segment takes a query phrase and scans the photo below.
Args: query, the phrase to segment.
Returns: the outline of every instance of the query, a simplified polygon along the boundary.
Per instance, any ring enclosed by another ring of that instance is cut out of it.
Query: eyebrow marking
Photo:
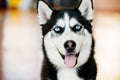
[[[65,23],[63,19],[58,19],[57,23],[55,24],[58,26],[62,27],[62,29],[65,25]]]
[[[70,21],[70,26],[73,27],[77,24],[81,25],[82,26],[75,18],[71,18]]]

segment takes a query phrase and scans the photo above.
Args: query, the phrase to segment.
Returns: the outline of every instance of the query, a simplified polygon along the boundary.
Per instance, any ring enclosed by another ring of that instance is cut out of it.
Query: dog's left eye
[[[63,28],[59,27],[61,26],[56,26],[53,30],[57,33],[62,33],[63,32]]]
[[[75,31],[80,31],[82,27],[82,26],[78,24],[76,25],[72,28],[74,32]]]

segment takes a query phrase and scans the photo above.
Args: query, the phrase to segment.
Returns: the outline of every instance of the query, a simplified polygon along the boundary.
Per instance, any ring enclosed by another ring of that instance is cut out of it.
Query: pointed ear
[[[43,1],[39,1],[38,4],[38,14],[39,20],[39,24],[45,24],[50,17],[52,13],[52,9],[47,5],[48,4]]]
[[[83,16],[88,20],[90,21],[93,20],[93,4],[92,0],[81,0],[80,4],[79,4],[78,8]]]

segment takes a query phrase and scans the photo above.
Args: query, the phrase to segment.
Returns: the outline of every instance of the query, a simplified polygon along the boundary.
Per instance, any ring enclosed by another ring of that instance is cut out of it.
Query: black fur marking
[[[88,33],[92,33],[91,27],[92,29],[92,27],[89,21],[88,21],[83,17],[78,9],[66,9],[62,10],[54,10],[51,16],[50,21],[49,19],[47,23],[43,25],[43,36],[47,34],[47,32],[49,32],[53,27],[57,21],[58,19],[63,18],[64,14],[64,12],[69,13],[67,14],[71,17],[70,18],[74,17],[72,18],[77,18],[75,19],[79,21],[77,22],[80,22],[84,27],[85,28],[90,32]]]
[[[93,57],[94,55],[94,40],[92,37],[92,44],[91,48],[92,46],[91,53],[91,54],[87,62],[82,66],[78,68],[78,72],[77,72],[79,77],[84,77],[85,80],[96,80],[96,76],[97,70],[96,63]]]
[[[41,80],[50,80],[48,79],[53,80],[57,80],[57,70],[53,65],[51,62],[47,61],[46,60],[45,58],[43,61],[42,72],[41,76]]]
[[[46,35],[47,32],[51,31],[51,30],[59,18],[63,18],[63,14],[65,13],[62,13],[56,10],[54,10],[51,16],[50,20],[48,20],[48,22],[44,25],[43,26],[43,35]]]
[[[44,45],[43,43],[43,48],[44,58],[42,67],[41,80],[57,80],[57,70],[55,66],[50,62],[47,56]],[[44,41],[43,42],[44,44]]]
[[[78,72],[77,72],[79,77],[83,77],[84,79],[85,80],[96,80],[96,65],[95,61],[92,57],[90,58],[89,58],[88,62],[82,66],[83,67],[78,68]]]
[[[92,28],[91,30],[92,27],[89,21],[88,21],[81,15],[79,14],[81,14],[79,10],[77,9],[73,9],[75,10],[68,11],[69,16],[72,17],[77,18],[75,19],[79,21],[77,22],[80,22],[84,27],[85,28],[90,32],[88,33],[92,33]]]

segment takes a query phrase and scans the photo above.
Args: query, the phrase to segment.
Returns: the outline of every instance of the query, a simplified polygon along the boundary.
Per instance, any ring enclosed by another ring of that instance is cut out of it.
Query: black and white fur
[[[39,23],[44,27],[42,27],[43,37],[43,48],[44,56],[42,69],[41,76],[41,80],[96,80],[96,75],[97,71],[96,64],[94,58],[94,40],[92,34],[92,27],[90,21],[88,21],[92,19],[92,13],[86,13],[89,12],[86,8],[84,10],[84,6],[88,3],[86,1],[90,2],[89,1],[91,0],[83,0],[84,4],[81,3],[82,7],[81,6],[77,8],[71,9],[53,10],[43,1],[39,1],[38,4]],[[75,55],[76,57],[76,64],[72,65],[74,66],[69,67],[65,65],[65,61],[64,58],[68,55]],[[67,42],[67,47],[66,45]]]

